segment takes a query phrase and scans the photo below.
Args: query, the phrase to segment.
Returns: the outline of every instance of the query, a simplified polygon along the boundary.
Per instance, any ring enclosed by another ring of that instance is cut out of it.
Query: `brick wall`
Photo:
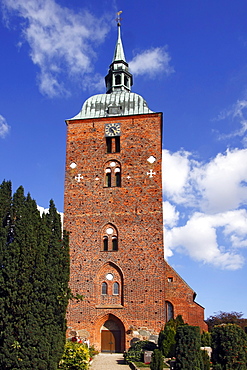
[[[73,292],[85,295],[83,302],[71,302],[68,312],[68,335],[72,332],[88,333],[91,341],[100,349],[100,329],[105,320],[113,320],[120,327],[122,351],[128,347],[131,340],[136,336],[144,338],[156,335],[164,325],[166,318],[165,302],[170,301],[174,307],[174,315],[182,313],[185,321],[204,327],[202,307],[193,302],[193,292],[164,260],[163,253],[162,183],[161,178],[161,138],[162,113],[153,114],[68,121],[65,188],[65,227],[70,233],[71,277],[69,282]],[[106,123],[118,122],[121,126],[120,153],[108,153],[104,131]],[[121,186],[115,186],[114,179],[116,168],[121,172]],[[112,186],[107,188],[106,171],[112,171]],[[119,284],[119,294],[113,294],[114,282]],[[167,278],[172,272],[174,277],[173,285],[168,284]],[[108,239],[108,251],[104,250],[104,237]],[[102,284],[107,284],[107,294],[102,294]],[[117,251],[113,246],[113,238],[117,238]],[[154,164],[147,161],[152,155],[155,159]]]

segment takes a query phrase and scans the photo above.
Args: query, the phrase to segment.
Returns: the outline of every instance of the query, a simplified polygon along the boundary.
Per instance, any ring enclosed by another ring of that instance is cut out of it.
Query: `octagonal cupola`
[[[106,93],[118,92],[125,91],[130,91],[133,83],[133,79],[132,75],[129,71],[128,63],[126,62],[121,37],[121,24],[119,18],[117,23],[118,29],[118,37],[114,53],[113,60],[109,68],[108,74],[105,78],[106,88]]]

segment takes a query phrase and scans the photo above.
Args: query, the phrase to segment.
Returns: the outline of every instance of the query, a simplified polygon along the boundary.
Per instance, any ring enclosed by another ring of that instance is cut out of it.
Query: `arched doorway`
[[[100,331],[101,331],[101,351],[104,352],[114,353],[121,352],[123,351],[122,347],[123,337],[123,328],[120,322],[118,322],[110,318],[103,324]]]

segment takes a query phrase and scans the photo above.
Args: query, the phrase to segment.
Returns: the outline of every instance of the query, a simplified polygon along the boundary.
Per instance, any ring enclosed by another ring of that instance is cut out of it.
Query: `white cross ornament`
[[[75,180],[78,182],[81,182],[79,181],[84,178],[83,177],[81,174],[77,174],[79,175],[75,176]]]
[[[154,176],[152,175],[156,175],[156,172],[153,172],[152,168],[148,173],[147,171],[147,175],[151,178]]]

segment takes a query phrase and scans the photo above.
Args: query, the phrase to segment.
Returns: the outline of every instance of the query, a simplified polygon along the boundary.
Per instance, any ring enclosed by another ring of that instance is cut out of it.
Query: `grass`
[[[142,362],[134,362],[136,366],[140,369],[145,368],[145,370],[150,370],[150,365],[148,364],[146,364]],[[164,364],[163,368],[165,369],[169,369],[170,367],[165,364]]]

